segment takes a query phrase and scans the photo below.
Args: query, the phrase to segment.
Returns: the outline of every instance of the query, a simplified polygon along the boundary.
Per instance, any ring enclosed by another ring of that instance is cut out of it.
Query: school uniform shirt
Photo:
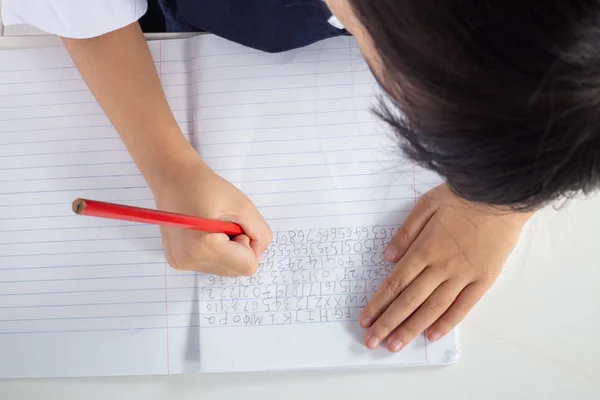
[[[147,0],[2,0],[2,17],[4,25],[27,24],[34,26],[49,33],[69,38],[77,39],[95,37],[124,27],[136,21],[147,12]]]
[[[78,39],[95,37],[124,27],[138,20],[146,13],[148,5],[146,0],[2,0],[2,17],[4,25],[8,26],[18,24],[28,24],[50,33],[65,37]],[[344,28],[333,14],[328,21],[336,29],[342,30]]]

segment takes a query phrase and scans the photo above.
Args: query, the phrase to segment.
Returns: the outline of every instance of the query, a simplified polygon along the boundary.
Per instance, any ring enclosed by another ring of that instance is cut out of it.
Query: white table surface
[[[130,400],[175,399],[180,400],[204,398],[233,399],[364,399],[368,396],[375,398],[442,399],[545,399],[600,399],[600,196],[591,199],[573,201],[558,212],[550,208],[538,213],[529,225],[524,238],[506,266],[501,278],[461,325],[459,333],[460,357],[456,364],[442,368],[392,369],[208,375],[157,376],[74,379],[0,380],[0,399],[59,399],[84,398],[88,400],[126,398]],[[61,43],[57,38],[46,36],[0,36],[0,49],[52,45]],[[32,33],[27,29],[18,29],[18,34]]]

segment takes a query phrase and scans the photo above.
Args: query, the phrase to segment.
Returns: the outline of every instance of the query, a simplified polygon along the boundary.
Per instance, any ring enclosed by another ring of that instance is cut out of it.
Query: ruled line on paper
[[[388,185],[382,185],[358,186],[346,188],[342,187],[334,189],[321,189],[324,190],[349,190],[373,188],[395,187],[402,186],[412,186],[411,184],[401,183],[391,183]],[[85,176],[69,176],[65,177],[56,177],[47,179],[41,178],[23,179],[17,181],[21,182],[32,182],[41,181],[64,180],[85,179]],[[139,174],[116,174],[112,175],[98,175],[86,177],[89,178],[109,178],[132,177],[139,177]],[[297,178],[290,177],[288,178],[276,178],[264,180],[234,181],[230,182],[236,184],[247,182],[272,182],[280,180],[293,180]],[[385,175],[390,173],[382,172],[372,172],[374,173],[362,174],[339,175],[345,177],[357,177],[362,176]],[[254,167],[249,169],[260,171],[276,168],[284,168],[281,166],[268,166],[266,167]],[[232,168],[228,169],[214,169],[218,172],[239,171],[248,169],[238,168]],[[357,162],[353,163],[340,163],[322,164],[322,166],[332,166],[348,164],[354,165],[362,162]],[[326,176],[315,176],[311,177],[299,177],[296,179],[313,179],[326,178]],[[294,165],[289,167],[305,167],[308,165]],[[13,182],[16,180],[0,180],[0,182]],[[432,184],[436,182],[424,182],[425,185]],[[53,204],[51,203],[40,203],[36,205]],[[254,193],[257,194],[269,194],[268,193]],[[316,166],[314,163],[308,166]],[[365,164],[373,163],[366,161]],[[401,170],[396,173],[402,174]],[[271,192],[275,194],[282,192]],[[103,165],[112,165],[110,164],[100,164]],[[15,192],[19,194],[24,192]],[[3,193],[7,195],[12,193]],[[290,193],[288,190],[286,193]]]
[[[319,85],[297,86],[281,87],[267,88],[245,89],[236,90],[214,91],[207,91],[202,93],[203,95],[212,94],[234,93],[253,92],[301,88],[314,88],[337,87],[344,86],[367,85],[371,85],[371,82],[365,81],[366,82],[331,84]],[[87,89],[60,90],[47,92],[38,92],[36,91],[17,94],[21,97],[24,96],[46,95],[76,93],[87,93],[90,91]],[[173,87],[188,87],[184,84],[172,84],[163,86],[166,88]],[[11,93],[9,94],[0,94],[0,98],[8,98],[6,97],[14,98],[15,94]]]
[[[244,155],[238,154],[232,154],[220,156],[207,157],[203,157],[204,159],[219,158],[219,159],[226,158],[260,157],[269,156],[293,155],[302,154],[301,152],[290,152],[286,153],[268,153],[248,154]],[[49,153],[18,154],[10,155],[0,155],[0,158],[21,157],[29,157],[49,155],[60,155],[64,153],[60,152],[51,152]],[[362,151],[381,150],[385,150],[387,147],[363,148],[337,149],[328,150],[330,152],[341,152]],[[105,150],[84,150],[74,151],[70,153],[98,153],[121,152],[126,152],[126,149],[109,149]]]
[[[316,124],[309,124],[285,126],[286,129],[299,128],[319,128],[326,127],[362,124],[369,124],[372,122],[366,121],[359,121],[350,123],[344,122],[338,123]],[[66,127],[50,128],[44,128],[25,130],[18,130],[18,132],[50,131],[60,129],[73,129],[96,128],[109,128],[112,126],[108,124],[102,124],[100,125],[90,125]],[[235,129],[224,129],[205,131],[207,130],[200,130],[194,135],[211,133],[238,132],[242,130],[238,128]],[[281,130],[281,127],[256,127],[252,130],[265,131],[278,129]],[[181,124],[194,122],[190,120],[181,121],[182,120],[176,121]],[[0,131],[0,135],[7,133],[13,133],[13,131]],[[189,135],[189,134],[190,133],[183,133]]]
[[[6,119],[1,121],[11,121],[35,119],[72,117],[77,116],[103,116],[103,113],[91,113],[86,115],[80,114],[65,114],[54,116],[27,117]],[[24,106],[0,107],[0,109],[5,108],[29,108],[34,107],[41,108],[53,106],[62,106],[66,105],[71,106],[75,104],[81,105],[84,104],[96,104],[95,100],[88,102],[59,103],[49,104],[40,104]],[[171,107],[171,111],[189,111],[205,109],[211,109],[215,110],[222,109],[224,105],[212,105],[208,106],[201,106],[194,108],[183,108]],[[259,117],[297,115],[310,114],[315,112],[313,111],[309,112],[303,113],[298,112],[294,113],[268,114],[254,114],[253,117]],[[321,100],[350,100],[358,98],[363,100],[371,98],[369,96],[346,96],[342,97],[325,98]],[[244,106],[269,105],[273,104],[272,102],[260,101],[251,103],[236,103],[235,107]],[[288,100],[286,101],[278,101],[278,104],[294,103],[299,104],[306,104],[307,100]],[[357,111],[356,107],[349,109],[338,109],[330,111],[321,111],[320,114],[347,111]],[[18,142],[21,143],[43,143],[41,142]],[[106,139],[104,136],[97,139]],[[221,118],[211,118],[214,119],[223,119]],[[74,140],[83,140],[81,139],[71,139]],[[238,118],[246,118],[242,116]],[[180,122],[187,122],[185,121],[177,121]]]
[[[411,186],[409,185],[400,183],[400,184],[379,185],[348,187],[349,188],[342,187],[327,189],[294,190],[290,191],[264,192],[247,192],[247,196],[268,195],[295,194],[300,193],[342,191],[349,191],[369,189],[385,189],[403,187]],[[5,205],[0,207],[10,208],[23,207],[31,207],[55,205],[64,205],[64,202],[55,202],[53,203],[22,203],[14,205]],[[118,199],[113,200],[113,198],[109,199],[109,202],[125,202],[125,203],[153,201],[153,198],[146,197],[142,198]],[[430,183],[423,183],[423,185],[434,185],[438,183],[432,182]],[[394,199],[405,199],[402,197],[394,197]],[[289,206],[295,204],[286,204],[280,206]],[[145,187],[139,187],[143,189],[148,189]]]
[[[32,120],[45,119],[55,119],[77,117],[84,117],[99,116],[103,117],[104,113],[91,113],[87,114],[69,114],[53,116],[27,117],[7,119],[0,119],[0,122],[7,121]],[[252,115],[252,118],[262,117],[289,116],[314,114],[314,110],[309,112],[280,113],[266,114],[258,114]],[[221,117],[205,118],[197,119],[203,121],[229,119],[238,119],[250,118],[247,116],[232,116],[230,117]],[[350,111],[357,111],[353,108],[351,109],[344,109],[329,111],[319,111],[320,114],[334,113]],[[172,111],[190,111],[193,109],[172,109]],[[180,122],[192,122],[190,121],[177,121]]]
[[[372,199],[345,200],[343,201],[326,201],[307,203],[309,202],[293,204],[258,205],[258,207],[266,209],[267,208],[292,207],[315,205],[339,205],[353,203],[364,203],[396,200],[410,200],[410,197],[399,197],[387,197]],[[79,219],[81,216],[71,215],[52,215],[50,216],[22,217],[18,217],[0,218],[0,221],[4,221],[34,219],[38,220],[42,218],[55,219],[61,219],[66,218]]]
[[[26,194],[37,193],[48,193],[69,192],[85,190],[91,191],[114,190],[146,189],[147,185],[142,185],[138,186],[124,186],[114,187],[92,188],[75,188],[56,190],[25,191],[17,192],[10,192],[0,193],[4,195]],[[278,178],[259,180],[233,181],[234,184],[268,182],[306,180],[325,179],[329,178],[326,176],[311,176],[313,177]],[[357,174],[341,175],[338,177],[351,178],[362,177],[366,176],[389,175],[389,172],[374,172],[367,174]],[[370,186],[366,187],[360,187],[361,189],[370,188],[380,188],[404,186],[412,186],[405,184],[394,184],[390,183],[389,185]],[[250,192],[246,195],[271,194],[275,194],[290,193],[285,191],[280,191],[278,192],[256,192],[254,193]],[[312,191],[329,191],[330,189],[321,188],[317,189],[309,189],[304,191],[302,190],[299,192]],[[337,189],[340,190],[352,190],[352,187]]]
[[[104,332],[125,332],[151,330],[162,330],[166,328],[166,326],[161,326],[144,327],[126,328],[110,328],[88,329],[58,330],[34,331],[0,332],[0,335],[23,335],[44,334],[77,333]],[[187,329],[201,326],[198,324],[189,324],[187,325],[170,325],[168,329]],[[311,321],[304,324],[322,324],[326,323],[330,324],[337,323],[346,323],[351,321],[329,321],[325,322],[317,321]],[[286,326],[290,324],[280,323],[278,324],[272,324],[269,326]],[[202,329],[210,329],[211,327],[208,327],[203,326]],[[220,328],[218,327],[213,327],[211,328]],[[232,326],[231,328],[236,328]],[[241,328],[243,327],[236,327]]]
[[[13,280],[0,282],[0,285],[4,284],[19,283],[59,282],[65,282],[78,281],[93,280],[120,279],[153,278],[162,278],[164,275],[158,274],[156,275],[119,275],[86,277],[68,278],[34,279],[26,280]],[[351,267],[324,267],[319,269],[318,271],[338,269],[349,269],[366,268],[366,265],[359,265]],[[170,277],[183,277],[185,278],[189,276],[189,272],[187,273],[183,272],[178,274],[170,274]],[[228,288],[237,287],[240,285],[219,285],[219,288]],[[162,264],[161,262],[157,262],[153,263],[142,263],[137,265],[145,265],[156,264],[154,265]],[[261,274],[267,274],[270,272],[257,272],[257,276]],[[365,254],[379,254],[374,252],[369,252]],[[10,268],[2,268],[2,270],[10,270]],[[67,268],[60,266],[56,268]],[[81,267],[90,267],[88,266],[78,266]],[[315,256],[319,258],[324,256]],[[187,289],[191,287],[183,287]]]
[[[72,227],[44,228],[19,229],[5,230],[0,230],[0,233],[8,233],[42,231],[50,231],[73,230],[89,229],[110,228],[121,228],[130,226],[130,224],[116,224],[112,225],[102,225],[94,226]],[[339,217],[339,215],[331,214],[321,214],[317,215],[296,216],[276,217],[269,218],[269,221],[301,220],[313,220],[319,218]],[[382,215],[388,215],[408,213],[410,210],[396,210],[392,211],[371,212],[357,213],[345,213],[344,216],[359,216]]]
[[[0,82],[0,86],[6,85],[47,83],[64,82],[70,82],[72,81],[81,82],[81,77],[75,77],[73,78],[61,78],[49,80],[41,80],[21,81],[17,83],[9,82]],[[267,78],[270,76],[260,75],[253,76],[247,76],[227,78],[215,79],[209,80],[212,82],[245,79]],[[220,67],[197,69],[193,71],[205,71],[213,69],[217,69],[221,71],[226,68],[234,68],[270,65],[268,64],[262,64],[254,65],[246,65],[226,67]],[[280,77],[313,76],[315,73],[307,72],[308,73],[292,74],[279,74],[273,76]],[[166,73],[161,73],[161,75],[189,75],[190,72],[168,72]],[[350,71],[333,71],[324,73],[325,74],[344,74]],[[332,63],[342,63],[346,61],[354,61],[352,60],[336,60],[327,62]],[[185,86],[185,84],[165,84],[166,87],[173,86]],[[313,64],[313,62],[307,61],[300,63],[308,64]],[[70,69],[76,71],[76,68],[65,68]],[[201,80],[193,82],[195,83],[203,81]],[[299,63],[293,63],[296,64],[301,64]]]
[[[162,60],[154,60],[155,64],[176,63],[179,65],[184,65],[189,62],[197,59],[222,57],[227,56],[240,56],[257,54],[257,51],[251,52],[242,52],[237,51],[223,54],[208,54],[196,57]],[[26,68],[12,69],[0,69],[0,73],[5,73],[16,72],[20,73],[29,72],[40,72],[61,70],[68,69],[76,70],[75,66],[40,67],[39,67],[27,69]],[[307,52],[308,53],[313,53],[316,51],[313,48],[309,49],[301,49],[293,50],[297,53]],[[333,47],[326,49],[331,51],[340,50],[347,50],[347,47]],[[271,63],[259,64],[260,65],[273,65],[272,61]]]

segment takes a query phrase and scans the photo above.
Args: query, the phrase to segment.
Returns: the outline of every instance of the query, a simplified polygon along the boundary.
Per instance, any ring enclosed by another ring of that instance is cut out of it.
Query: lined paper
[[[368,110],[377,87],[354,42],[348,38],[334,39],[281,55],[264,54],[209,36],[190,39],[149,43],[170,104],[184,134],[214,170],[246,193],[256,204],[275,232],[275,240],[265,255],[258,274],[251,278],[222,278],[173,270],[166,264],[157,228],[128,223],[82,218],[71,215],[70,203],[76,196],[153,208],[152,196],[113,128],[87,89],[63,48],[6,52],[0,58],[0,338],[0,358],[12,361],[0,364],[0,377],[153,374],[374,365],[448,363],[456,354],[454,335],[434,344],[419,338],[399,355],[365,350],[356,320],[357,313],[391,267],[380,260],[381,249],[421,194],[440,182],[438,177],[401,159],[396,143]]]

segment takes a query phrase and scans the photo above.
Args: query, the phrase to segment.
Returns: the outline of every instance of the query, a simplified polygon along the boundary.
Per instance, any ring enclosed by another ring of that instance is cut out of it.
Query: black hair
[[[401,141],[404,152],[417,163],[440,174],[456,194],[467,200],[522,210],[534,209],[558,198],[592,192],[600,183],[600,0],[349,0],[354,12],[374,43],[383,71],[379,79],[403,114],[383,102],[376,112],[394,129]]]

